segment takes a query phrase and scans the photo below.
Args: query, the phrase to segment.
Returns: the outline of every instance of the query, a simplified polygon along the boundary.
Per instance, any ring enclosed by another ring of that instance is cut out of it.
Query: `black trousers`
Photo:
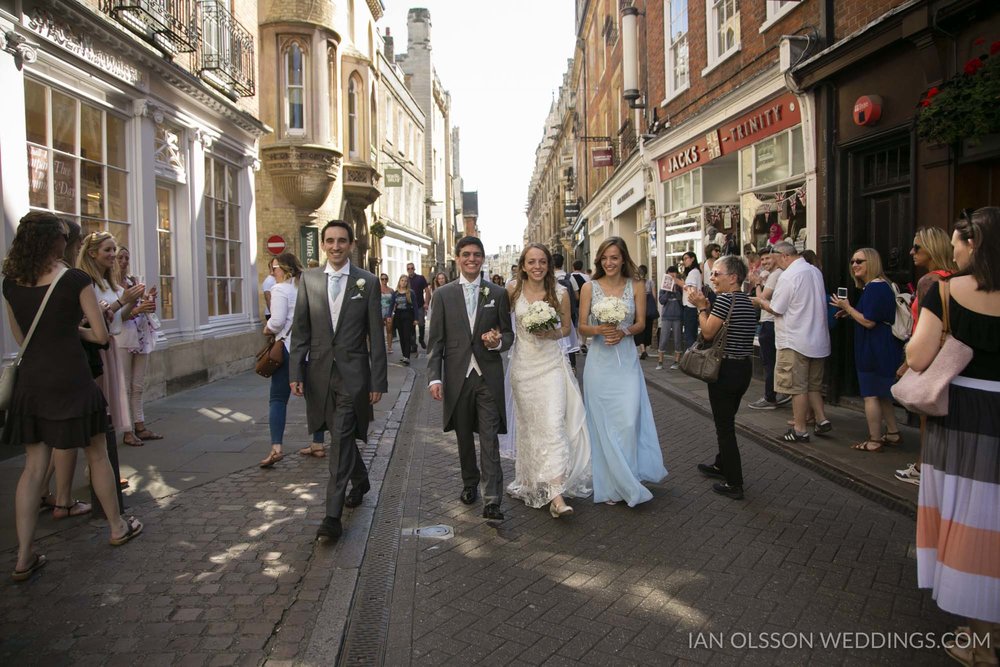
[[[410,347],[416,344],[413,342],[414,332],[414,317],[412,311],[395,311],[393,315],[393,328],[399,340],[401,353],[403,354],[404,358],[409,359],[412,351]]]
[[[743,486],[741,460],[735,430],[735,417],[743,397],[749,386],[752,373],[752,361],[748,358],[739,360],[724,359],[721,364],[719,376],[716,382],[708,384],[709,397],[717,434],[718,448],[715,464],[724,474],[728,483],[733,486]]]
[[[762,363],[764,367],[764,398],[771,403],[776,402],[777,398],[774,388],[774,375],[776,360],[775,335],[775,325],[773,321],[760,322],[758,338]]]
[[[467,487],[478,487],[481,481],[484,504],[501,504],[503,491],[503,475],[499,450],[498,432],[500,427],[500,414],[487,384],[479,374],[474,371],[464,381],[455,407],[454,420],[463,484]],[[477,467],[474,435],[477,431],[479,435],[480,449],[480,465]]]

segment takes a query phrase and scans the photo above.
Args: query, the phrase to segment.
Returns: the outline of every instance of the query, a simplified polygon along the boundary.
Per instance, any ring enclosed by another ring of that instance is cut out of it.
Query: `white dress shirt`
[[[328,262],[324,271],[328,276],[328,280],[340,279],[340,290],[335,301],[330,304],[331,318],[331,322],[334,332],[336,332],[340,314],[345,296],[349,286],[348,279],[350,274],[351,264],[349,260],[341,269],[337,270],[332,267]]]
[[[829,357],[831,348],[827,315],[827,301],[822,273],[800,257],[791,263],[779,277],[769,305],[776,315],[775,322],[776,349],[792,349],[806,357],[816,359]]]
[[[480,297],[479,292],[482,278],[478,277],[470,283],[464,276],[460,276],[459,280],[459,284],[463,291],[463,306],[465,303],[465,291],[471,283],[475,288],[476,298],[477,305]],[[477,362],[474,353],[470,357],[470,362],[465,377],[468,378],[474,370],[478,375],[482,376],[482,372]],[[474,309],[469,319],[470,332],[472,332],[474,327],[477,309]]]

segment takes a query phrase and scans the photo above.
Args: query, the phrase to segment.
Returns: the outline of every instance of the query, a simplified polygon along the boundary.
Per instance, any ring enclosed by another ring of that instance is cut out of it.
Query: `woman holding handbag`
[[[1000,208],[985,206],[957,221],[952,239],[953,254],[960,271],[923,297],[917,328],[905,351],[910,372],[946,373],[950,370],[935,363],[943,344],[945,314],[952,338],[972,349],[971,361],[952,379],[947,391],[947,408],[945,416],[928,418],[926,443],[923,453],[917,515],[917,549],[918,587],[932,589],[935,600],[943,610],[969,618],[969,626],[977,642],[956,642],[945,649],[952,657],[966,665],[998,664],[992,650],[1000,636],[1000,577],[996,565],[1000,561],[1000,405]],[[994,639],[991,645],[982,646],[991,631]]]
[[[61,261],[69,234],[67,226],[51,213],[31,212],[22,219],[4,263],[2,292],[7,302],[11,332],[22,348],[15,365],[17,372],[1,438],[4,445],[25,446],[25,468],[17,485],[15,504],[18,550],[16,566],[11,576],[15,582],[26,581],[47,563],[44,556],[33,552],[33,539],[43,481],[53,448],[63,450],[84,448],[94,489],[109,520],[112,546],[122,545],[139,534],[144,526],[134,518],[122,519],[118,505],[115,478],[106,449],[107,405],[92,377],[80,337],[100,345],[109,342],[104,317],[87,274],[75,269],[67,269]],[[86,329],[79,326],[84,316],[91,325]]]
[[[298,288],[298,281],[304,267],[293,253],[283,253],[272,259],[273,273],[276,282],[271,291],[271,315],[264,327],[264,335],[274,337],[281,344],[282,363],[270,377],[269,414],[268,420],[271,439],[271,452],[258,464],[262,468],[270,468],[284,458],[283,441],[287,412],[287,405],[291,392],[289,377],[290,334],[292,327]],[[311,445],[300,450],[300,454],[324,459],[323,431],[317,431],[313,436]]]
[[[156,339],[156,331],[159,327],[159,322],[155,315],[157,290],[153,286],[133,307],[128,317],[123,317],[121,336],[116,337],[118,356],[122,366],[134,430],[125,434],[125,440],[130,438],[142,442],[162,439],[162,435],[155,433],[146,427],[144,418],[143,401],[145,378],[151,352],[155,349]],[[141,283],[136,277],[130,273],[130,253],[127,247],[120,246],[117,253],[118,282],[127,290]]]
[[[698,464],[698,470],[708,477],[724,480],[713,485],[714,492],[735,499],[743,499],[743,481],[741,461],[735,430],[735,417],[743,397],[749,386],[752,373],[753,342],[756,328],[756,313],[749,296],[741,290],[748,271],[746,263],[740,256],[728,255],[716,259],[710,277],[717,295],[713,306],[700,290],[688,288],[688,298],[697,309],[702,338],[710,343],[718,336],[725,336],[722,359],[717,380],[708,384],[709,397],[717,434],[718,450],[714,464]]]

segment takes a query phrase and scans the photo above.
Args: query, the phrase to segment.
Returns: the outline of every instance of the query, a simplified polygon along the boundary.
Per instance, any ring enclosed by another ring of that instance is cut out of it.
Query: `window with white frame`
[[[765,0],[766,14],[766,23],[773,22],[796,7],[802,4],[802,0]]]
[[[740,49],[740,21],[739,0],[706,0],[706,14],[709,18],[707,24],[708,64],[709,68]]]
[[[740,155],[741,186],[744,191],[796,178],[805,173],[803,139],[801,126],[797,126],[789,130],[773,135],[741,150]]]
[[[331,111],[329,115],[330,119],[330,129],[331,137],[335,144],[341,132],[339,127],[340,115],[336,112],[337,108],[337,100],[339,96],[338,90],[337,57],[337,48],[335,42],[328,42],[327,49],[328,87],[330,94],[329,104]]]
[[[358,158],[359,136],[359,90],[360,86],[355,77],[350,77],[348,84],[347,102],[348,114],[348,153],[351,158]]]
[[[300,45],[293,40],[285,50],[284,55],[285,115],[285,125],[289,135],[301,135],[305,133],[305,55]]]
[[[386,95],[385,102],[386,137],[389,142],[395,144],[396,142],[395,128],[394,123],[395,117],[393,109],[392,99],[391,95]]]
[[[168,186],[157,185],[156,192],[157,218],[157,235],[159,260],[158,264],[159,284],[159,315],[162,320],[171,320],[175,319],[174,300],[175,272],[173,255],[175,222],[174,217],[174,190]]]
[[[242,292],[243,267],[238,182],[238,172],[235,167],[208,154],[205,159],[205,188],[204,203],[207,301],[209,317],[243,313]]]
[[[664,14],[667,19],[665,23],[666,55],[666,89],[668,98],[689,87],[688,30],[688,0],[665,0]]]
[[[98,231],[109,231],[120,245],[129,245],[130,226],[127,196],[129,176],[126,159],[126,121],[103,109],[31,79],[24,79],[25,124],[27,143],[29,187],[29,204],[31,208],[51,211],[78,222],[86,234]]]
[[[702,201],[702,170],[698,168],[668,180],[665,185],[668,205],[668,212],[682,211],[700,205]]]

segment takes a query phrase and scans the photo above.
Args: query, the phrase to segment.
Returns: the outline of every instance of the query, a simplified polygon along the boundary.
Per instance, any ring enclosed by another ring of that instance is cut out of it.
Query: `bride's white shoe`
[[[549,512],[552,517],[557,519],[565,515],[573,514],[573,508],[567,504],[563,504],[562,506],[557,508],[554,503],[550,502],[549,507]]]

